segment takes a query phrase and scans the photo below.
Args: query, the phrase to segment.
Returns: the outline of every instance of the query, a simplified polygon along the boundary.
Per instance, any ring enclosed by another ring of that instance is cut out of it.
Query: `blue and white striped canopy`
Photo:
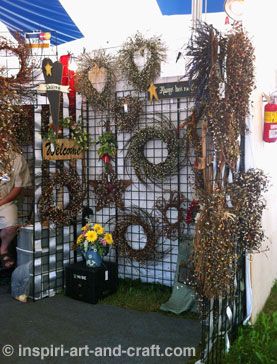
[[[78,39],[82,38],[83,35],[58,0],[37,0],[33,1],[27,0],[0,0],[0,21],[6,25],[11,32],[18,32],[22,33],[35,31],[48,32],[52,32],[51,44],[58,45]]]
[[[157,0],[157,2],[163,15],[170,15],[187,14],[191,14],[192,12],[192,0]],[[203,12],[207,11],[208,13],[219,12],[224,12],[224,0],[203,0]],[[206,6],[207,4],[207,8],[206,10]]]

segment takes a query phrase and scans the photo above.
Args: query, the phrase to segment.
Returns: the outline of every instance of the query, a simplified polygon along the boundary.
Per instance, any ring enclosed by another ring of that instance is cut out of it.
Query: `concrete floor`
[[[194,347],[198,345],[200,340],[200,323],[196,320],[189,320],[176,317],[170,317],[157,313],[146,313],[103,304],[93,305],[78,301],[62,295],[58,295],[35,302],[21,303],[13,299],[8,292],[8,286],[0,287],[0,362],[7,363],[66,363],[70,362],[83,363],[186,363],[186,357],[141,357],[132,358],[124,354],[120,357],[118,356],[97,358],[93,355],[85,356],[85,348],[82,357],[76,358],[70,358],[68,354],[50,358],[45,358],[42,362],[39,358],[19,357],[19,345],[35,347],[58,346],[63,345],[65,350],[72,347],[83,347],[87,345],[92,349],[105,346],[116,347],[120,344],[123,350],[129,347],[149,347],[154,344],[161,346],[161,351],[167,347]],[[2,346],[8,344],[15,348],[15,353],[10,357],[3,357]]]

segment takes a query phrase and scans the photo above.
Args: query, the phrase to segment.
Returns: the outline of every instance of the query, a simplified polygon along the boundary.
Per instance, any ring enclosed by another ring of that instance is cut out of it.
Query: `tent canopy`
[[[0,19],[8,28],[12,33],[17,32],[23,33],[36,31],[47,32],[52,32],[51,44],[58,45],[78,39],[82,38],[83,35],[58,0],[37,0],[33,1],[27,0],[0,0]]]
[[[192,12],[192,0],[157,0],[157,2],[163,15],[170,15],[187,14],[191,14]],[[224,12],[224,0],[203,0],[203,12],[205,12],[206,10],[206,1],[207,3],[207,10],[208,13],[217,12]]]

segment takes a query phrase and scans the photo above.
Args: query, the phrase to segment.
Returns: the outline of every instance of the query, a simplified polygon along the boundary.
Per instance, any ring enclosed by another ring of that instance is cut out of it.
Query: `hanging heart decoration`
[[[101,111],[109,110],[112,106],[114,101],[116,80],[114,69],[114,58],[107,54],[106,54],[104,50],[100,50],[92,54],[84,53],[77,60],[78,67],[76,75],[76,88],[87,100],[89,102],[93,109]]]
[[[96,63],[88,72],[88,78],[92,85],[99,93],[103,92],[104,89],[106,85],[107,79],[107,70],[103,67],[99,67]]]

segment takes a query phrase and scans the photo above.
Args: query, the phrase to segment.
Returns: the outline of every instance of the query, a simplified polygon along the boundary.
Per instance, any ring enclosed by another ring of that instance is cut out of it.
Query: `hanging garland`
[[[118,63],[120,69],[123,74],[135,89],[146,92],[151,82],[153,82],[159,76],[160,72],[161,62],[166,59],[166,48],[158,37],[152,37],[148,39],[144,38],[142,34],[138,32],[132,39],[131,37],[123,44],[122,49],[119,50]],[[147,58],[144,66],[141,71],[134,61],[136,55]]]
[[[116,126],[118,127],[119,131],[127,132],[131,133],[138,123],[139,117],[142,111],[142,105],[143,105],[142,101],[129,95],[116,99],[115,103],[113,107],[113,114],[114,112]]]
[[[215,191],[211,193],[204,192],[200,197],[201,203],[201,207],[196,224],[195,231],[193,254],[192,258],[194,270],[192,284],[195,284],[198,294],[203,297],[210,299],[214,297],[224,296],[233,294],[232,289],[235,276],[236,268],[238,233],[239,220],[233,210],[226,205],[226,196],[224,191]]]
[[[76,90],[84,96],[95,110],[103,111],[110,108],[113,101],[115,89],[116,79],[114,71],[114,62],[112,57],[106,54],[104,50],[100,50],[93,55],[87,54],[83,54],[77,58],[78,66],[76,77]]]
[[[237,121],[237,129],[244,133],[246,129],[246,119],[249,112],[249,105],[250,95],[255,85],[255,75],[254,62],[255,60],[254,49],[248,36],[243,30],[240,25],[233,33],[229,34],[227,38],[226,57],[226,72],[227,76],[226,83],[226,98],[228,101]]]
[[[20,67],[18,73],[14,76],[7,77],[1,75],[5,69],[4,67],[0,72],[0,88],[11,88],[15,90],[16,88],[22,89],[22,85],[29,83],[32,79],[32,75],[33,65],[30,65],[29,60],[30,54],[30,50],[25,42],[22,42],[19,40],[18,44],[14,44],[9,40],[3,37],[0,37],[0,51],[5,51],[12,54],[17,56],[19,61],[19,65]]]
[[[251,169],[246,172],[241,172],[235,174],[233,183],[229,184],[228,189],[233,206],[239,220],[239,226],[240,244],[242,245],[242,249],[249,253],[258,252],[265,238],[265,237],[262,225],[262,217],[263,211],[266,207],[266,203],[262,196],[268,189],[269,180],[262,170],[256,169]]]
[[[72,169],[68,170],[61,170],[57,172],[51,176],[47,176],[43,183],[42,191],[42,195],[39,201],[39,205],[40,215],[41,221],[48,221],[53,223],[59,226],[63,226],[71,224],[74,220],[82,208],[82,203],[84,199],[85,195],[82,188],[82,184],[80,179],[75,170]],[[56,207],[53,194],[55,191],[63,187],[67,187],[69,194],[69,204],[65,207]]]
[[[71,117],[67,117],[61,120],[60,119],[59,125],[57,129],[55,128],[54,124],[50,124],[49,123],[47,132],[45,134],[45,139],[49,141],[54,144],[55,144],[57,139],[61,138],[63,128],[66,128],[70,130],[71,136],[70,138],[74,140],[77,145],[83,150],[87,150],[89,148],[90,138],[88,132],[84,129],[80,123],[81,122],[75,122]]]
[[[153,183],[159,183],[165,180],[166,178],[177,174],[180,165],[183,161],[180,155],[183,148],[183,141],[179,137],[178,132],[170,123],[163,120],[156,126],[148,126],[136,132],[134,136],[130,138],[128,149],[125,160],[127,164],[129,163],[134,168],[137,178],[141,183],[146,184],[148,180]],[[148,142],[157,139],[165,143],[167,147],[168,154],[164,161],[157,164],[152,163],[145,157],[145,147]]]
[[[218,30],[211,25],[204,22],[199,22],[194,30],[192,38],[187,47],[187,55],[190,60],[187,66],[186,76],[188,80],[194,100],[194,108],[196,116],[199,117],[203,111],[203,107],[210,101],[213,96],[211,93],[210,83],[210,79],[215,73],[219,78],[223,76],[223,62],[225,55],[225,40],[221,35]],[[216,81],[216,88],[218,88],[217,78]]]
[[[188,78],[191,84],[195,105],[192,115],[186,122],[188,139],[193,149],[196,160],[194,164],[196,196],[200,207],[196,221],[193,257],[194,279],[192,283],[200,296],[208,299],[234,295],[234,281],[238,265],[238,258],[246,251],[258,251],[264,238],[261,222],[261,217],[265,204],[261,197],[262,192],[266,191],[266,180],[262,172],[250,171],[243,173],[237,173],[241,138],[246,132],[246,117],[249,111],[249,97],[254,85],[254,56],[253,47],[249,39],[240,26],[233,29],[231,33],[223,35],[211,26],[204,23],[199,23],[194,32],[193,42],[189,45],[187,55],[191,57],[188,70]],[[193,216],[195,208],[199,209],[195,204],[189,208],[186,218],[187,223],[193,222]]]
[[[136,207],[131,207],[129,210],[127,209],[121,214],[117,218],[116,225],[113,234],[114,240],[120,254],[126,258],[133,259],[142,264],[145,264],[158,259],[161,259],[164,253],[158,251],[158,241],[161,235],[161,230],[155,225],[156,221],[154,217],[149,214],[146,210]],[[147,240],[143,248],[139,249],[135,249],[130,246],[128,241],[126,237],[128,227],[133,226],[131,225],[141,226],[147,239]]]
[[[185,222],[185,211],[182,205],[186,201],[185,196],[177,191],[170,191],[170,196],[167,200],[162,196],[157,199],[155,203],[155,207],[162,216],[162,220],[163,230],[167,238],[174,240],[178,239],[180,230],[182,232]],[[177,212],[177,218],[175,222],[171,222],[171,219],[167,216],[171,209],[175,209]]]

